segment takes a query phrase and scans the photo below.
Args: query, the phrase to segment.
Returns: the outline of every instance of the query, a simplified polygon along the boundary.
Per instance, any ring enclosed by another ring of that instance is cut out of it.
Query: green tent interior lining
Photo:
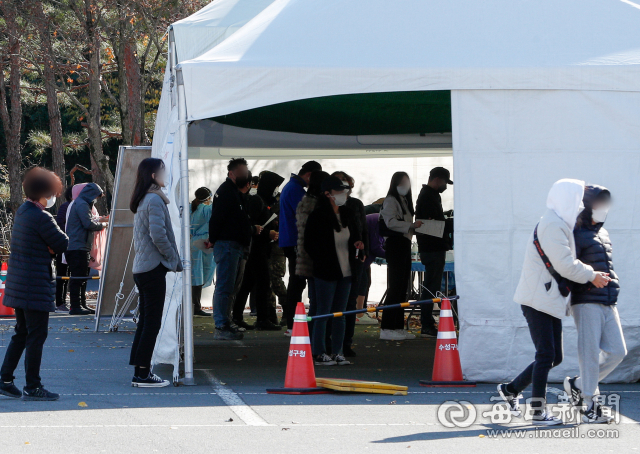
[[[285,102],[212,118],[216,122],[227,125],[253,129],[309,134],[344,135],[413,134],[448,133],[452,132],[450,90],[440,91],[392,92],[380,93],[337,95]]]

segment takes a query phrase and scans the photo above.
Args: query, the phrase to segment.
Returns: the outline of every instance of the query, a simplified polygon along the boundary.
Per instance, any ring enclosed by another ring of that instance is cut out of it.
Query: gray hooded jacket
[[[92,214],[93,203],[103,192],[101,188],[95,183],[88,183],[82,190],[71,206],[65,229],[66,233],[69,238],[69,245],[67,251],[91,251],[93,243],[93,232],[103,230],[104,224],[94,220]]]

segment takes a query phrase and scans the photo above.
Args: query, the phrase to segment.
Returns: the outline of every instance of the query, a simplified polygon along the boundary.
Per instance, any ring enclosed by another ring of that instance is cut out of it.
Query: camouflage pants
[[[277,296],[277,301],[283,308],[286,303],[287,290],[283,279],[286,271],[286,258],[282,249],[273,243],[272,247],[271,256],[269,260],[269,265],[272,293],[269,300],[271,306],[276,307],[276,298]]]

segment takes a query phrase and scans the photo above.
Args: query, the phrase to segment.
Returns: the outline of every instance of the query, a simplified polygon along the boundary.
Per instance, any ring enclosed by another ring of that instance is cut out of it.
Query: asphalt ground
[[[474,388],[422,388],[417,381],[430,378],[435,339],[423,339],[401,342],[379,341],[376,327],[357,327],[354,348],[358,354],[351,366],[316,368],[316,376],[372,380],[409,386],[408,396],[344,393],[305,396],[265,394],[267,388],[283,386],[289,340],[279,332],[248,332],[242,341],[224,342],[212,340],[213,322],[208,318],[195,318],[196,385],[155,389],[131,388],[132,370],[128,361],[134,325],[125,322],[117,333],[93,332],[94,318],[54,315],[51,320],[50,334],[45,347],[41,374],[45,387],[62,395],[58,402],[25,402],[0,396],[0,453],[29,452],[57,453],[96,452],[257,452],[281,453],[302,452],[324,453],[345,452],[409,452],[413,450],[461,453],[480,448],[492,452],[638,452],[640,436],[640,384],[602,385],[601,390],[612,403],[619,396],[615,423],[603,426],[576,424],[568,404],[554,403],[561,384],[550,384],[549,400],[554,411],[563,412],[567,424],[549,429],[535,428],[526,418],[509,418],[495,403],[495,384],[480,384]],[[3,356],[11,334],[12,320],[0,320],[0,352]],[[159,366],[154,371],[167,379],[172,375],[170,366]],[[17,372],[16,384],[21,387],[24,382],[22,365]]]

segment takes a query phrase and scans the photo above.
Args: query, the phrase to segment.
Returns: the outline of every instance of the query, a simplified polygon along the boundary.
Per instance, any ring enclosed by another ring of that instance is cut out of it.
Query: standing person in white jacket
[[[535,360],[517,377],[511,382],[498,385],[498,392],[508,405],[513,415],[520,416],[519,403],[520,394],[528,385],[532,383],[531,414],[533,424],[551,425],[562,424],[561,420],[546,411],[546,389],[548,374],[551,368],[561,364],[563,354],[561,317],[567,315],[568,294],[563,296],[560,289],[563,279],[582,284],[589,282],[600,289],[608,284],[609,279],[606,273],[595,272],[592,267],[583,263],[576,259],[575,242],[573,232],[577,217],[584,208],[582,201],[584,190],[584,181],[563,179],[555,182],[548,194],[547,203],[547,210],[529,239],[520,280],[513,300],[520,305],[527,322],[536,351]],[[552,269],[548,268],[534,242],[536,235],[541,249]]]

